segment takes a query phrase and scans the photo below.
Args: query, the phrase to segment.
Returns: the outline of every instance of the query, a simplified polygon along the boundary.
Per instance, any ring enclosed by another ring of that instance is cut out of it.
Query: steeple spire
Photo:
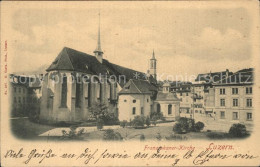
[[[157,59],[156,61],[155,56],[154,50],[153,48],[152,58],[150,60],[149,72],[153,77],[156,81],[157,80],[156,67],[156,63]]]
[[[153,50],[152,59],[156,59],[155,58],[154,48]]]
[[[99,18],[98,33],[97,46],[94,52],[96,57],[99,61],[100,62],[102,63],[103,56],[103,52],[101,48],[100,32],[100,12],[99,14]]]

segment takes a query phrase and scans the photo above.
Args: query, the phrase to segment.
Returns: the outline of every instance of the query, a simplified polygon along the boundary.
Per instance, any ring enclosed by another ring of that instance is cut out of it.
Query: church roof
[[[173,93],[169,92],[169,93],[158,92],[157,94],[156,101],[180,101],[179,97],[178,99],[177,96]]]
[[[136,80],[132,79],[127,82],[127,83],[119,93],[120,94],[151,94],[153,92],[157,91],[157,88],[152,84],[147,81],[143,80]]]
[[[104,74],[106,73],[106,69],[105,68],[95,57],[79,51],[66,47],[64,47],[57,57],[47,70],[47,71],[58,70],[63,70],[76,71],[83,72],[91,74],[100,74],[98,73]]]
[[[134,74],[138,73],[140,77],[139,79],[144,80],[146,80],[145,75],[145,73],[144,73],[124,67],[111,63],[107,60],[103,59],[102,63],[99,62],[96,58],[96,57],[79,51],[66,47],[65,46],[59,54],[46,71],[60,70],[64,70],[81,72],[89,74],[98,75],[100,74],[105,75],[105,74],[110,75],[115,75],[118,79],[120,75],[124,75],[126,79],[126,82],[130,80],[130,79],[134,79]],[[149,80],[153,83],[156,83],[156,80],[151,76],[149,76]],[[122,87],[124,85],[123,81],[119,83]]]

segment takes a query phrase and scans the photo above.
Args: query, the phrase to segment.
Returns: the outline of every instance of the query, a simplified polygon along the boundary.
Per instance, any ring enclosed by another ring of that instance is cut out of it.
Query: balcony
[[[196,95],[191,96],[193,100],[194,98],[194,100],[197,99],[203,99],[203,96],[195,94]]]

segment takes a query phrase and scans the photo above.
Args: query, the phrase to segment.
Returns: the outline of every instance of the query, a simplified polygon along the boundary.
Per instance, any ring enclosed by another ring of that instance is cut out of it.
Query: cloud
[[[211,71],[224,70],[232,65],[245,66],[246,59],[250,59],[250,44],[249,29],[250,25],[244,10],[222,10],[218,14],[214,10],[176,9],[163,10],[160,8],[146,12],[142,9],[137,8],[133,10],[112,10],[106,9],[102,10],[101,25],[101,42],[105,58],[114,63],[141,71],[145,72],[148,68],[148,64],[154,48],[156,57],[158,61],[158,72],[162,73],[173,74],[187,73],[191,74]],[[50,64],[55,58],[64,46],[67,46],[86,53],[91,54],[96,47],[98,21],[96,9],[80,10],[30,10],[28,9],[15,12],[12,31],[14,35],[16,55],[15,61],[21,63],[26,64],[20,67],[15,66],[14,70],[20,71],[36,69],[44,64]],[[227,18],[228,14],[232,14],[232,17]],[[246,17],[241,21],[241,15]]]
[[[181,40],[177,43],[178,47],[177,49],[177,53],[184,54],[188,56],[192,57],[196,59],[203,59],[212,60],[216,61],[225,58],[234,60],[238,61],[239,60],[243,60],[247,59],[251,57],[250,46],[248,37],[243,35],[238,31],[233,29],[227,28],[225,32],[221,32],[220,30],[209,27],[205,27],[199,35],[195,35],[190,38],[190,40],[183,41]]]

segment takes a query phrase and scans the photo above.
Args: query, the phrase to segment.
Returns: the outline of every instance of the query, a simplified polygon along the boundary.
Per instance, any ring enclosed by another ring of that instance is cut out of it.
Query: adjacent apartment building
[[[11,111],[11,115],[12,117],[23,116],[30,116],[28,115],[33,114],[35,115],[39,114],[39,109],[41,94],[41,78],[37,77],[28,77],[20,75],[16,75],[12,74],[8,77],[10,77],[11,100],[11,107],[12,107]]]
[[[212,85],[215,87],[215,108],[214,110],[216,119],[219,120],[235,122],[248,123],[252,121],[253,119],[253,112],[252,114],[254,104],[253,101],[253,69],[251,68],[249,69],[245,69],[241,70],[226,78]]]
[[[180,116],[185,117],[193,118],[206,117],[210,117],[214,120],[219,120],[224,122],[245,123],[251,123],[253,119],[253,68],[239,70],[234,73],[228,70],[220,72],[208,73],[198,75],[194,83],[190,84],[177,84],[177,86],[172,86],[171,90],[177,94],[177,97],[181,99],[180,106]]]

